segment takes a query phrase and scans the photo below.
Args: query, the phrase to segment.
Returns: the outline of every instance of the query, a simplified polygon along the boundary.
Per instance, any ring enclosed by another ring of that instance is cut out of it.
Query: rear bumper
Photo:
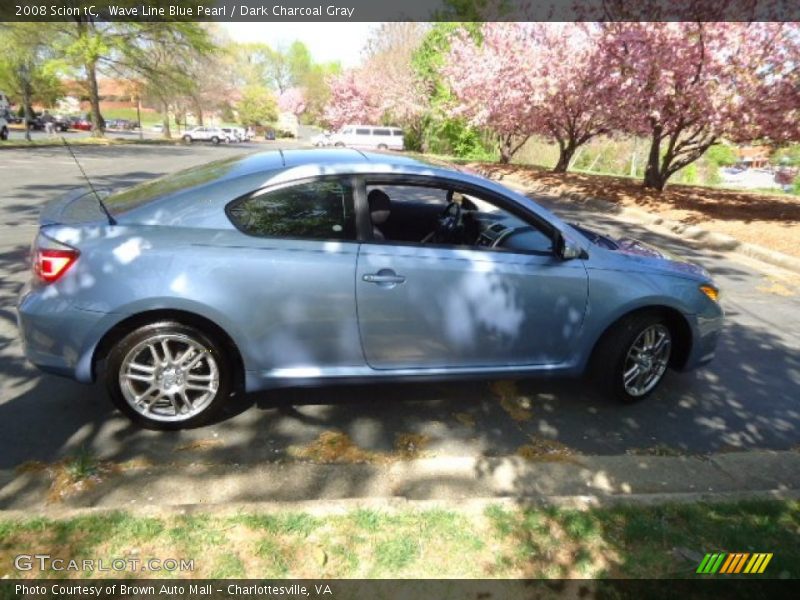
[[[94,332],[103,330],[103,322],[110,317],[107,314],[79,309],[73,306],[69,300],[57,297],[47,297],[47,288],[33,290],[26,284],[20,295],[17,308],[17,319],[25,355],[30,362],[43,371],[75,379],[82,382],[92,382],[93,378],[91,359],[98,338],[94,337]]]

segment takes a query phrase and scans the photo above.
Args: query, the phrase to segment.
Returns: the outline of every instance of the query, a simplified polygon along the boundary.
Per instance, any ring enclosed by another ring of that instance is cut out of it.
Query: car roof
[[[346,148],[300,149],[267,151],[227,158],[204,165],[201,173],[194,169],[185,172],[183,180],[179,177],[170,181],[170,176],[137,187],[150,186],[152,190],[146,204],[133,209],[127,216],[135,219],[158,214],[169,205],[169,211],[175,214],[195,211],[197,207],[197,195],[200,190],[206,190],[209,199],[214,198],[226,203],[233,197],[263,187],[288,183],[299,180],[328,175],[413,175],[444,178],[478,186],[506,195],[516,195],[518,200],[540,215],[553,222],[561,222],[555,215],[524,197],[477,174],[450,164],[428,159],[422,160],[399,154],[384,152],[367,152]],[[130,190],[121,195],[135,195],[135,187]],[[106,200],[113,204],[115,195]]]
[[[216,181],[233,179],[259,173],[274,175],[278,172],[286,173],[287,179],[290,174],[295,174],[299,177],[304,176],[297,172],[309,169],[317,169],[333,174],[403,171],[410,173],[422,170],[430,171],[432,167],[440,171],[448,171],[448,176],[456,172],[444,164],[438,165],[397,154],[366,152],[344,148],[334,149],[301,149],[268,151],[249,154],[226,161],[227,168]]]

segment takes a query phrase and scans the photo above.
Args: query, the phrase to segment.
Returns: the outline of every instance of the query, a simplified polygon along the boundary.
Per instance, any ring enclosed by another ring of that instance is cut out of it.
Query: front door
[[[419,243],[387,239],[381,242],[362,243],[357,261],[356,294],[359,329],[367,364],[376,369],[465,367],[487,367],[555,364],[565,361],[582,325],[587,303],[587,273],[581,260],[564,261],[550,252],[504,251],[474,246]],[[409,219],[414,210],[400,210],[399,202],[408,201],[409,193],[392,188],[393,213]],[[413,230],[418,224],[391,223],[392,216],[382,225],[390,237],[403,230]],[[420,215],[425,214],[427,201],[420,203]]]

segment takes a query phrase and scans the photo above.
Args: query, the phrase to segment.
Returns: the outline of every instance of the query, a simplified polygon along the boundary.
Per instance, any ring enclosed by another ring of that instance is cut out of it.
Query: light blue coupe
[[[141,425],[169,430],[208,422],[236,389],[251,391],[280,385],[417,378],[489,377],[593,374],[609,395],[628,402],[646,397],[659,384],[668,366],[685,370],[711,361],[723,319],[716,288],[705,270],[632,240],[613,240],[579,226],[567,224],[528,198],[478,176],[393,155],[334,149],[268,152],[211,163],[115,193],[80,190],[45,205],[33,251],[33,277],[20,296],[18,312],[27,358],[43,370],[87,382],[102,380],[116,406]]]

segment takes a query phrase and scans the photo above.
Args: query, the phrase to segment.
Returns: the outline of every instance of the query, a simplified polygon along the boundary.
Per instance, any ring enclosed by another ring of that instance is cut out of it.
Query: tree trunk
[[[31,136],[30,131],[29,124],[32,114],[30,103],[30,96],[28,90],[26,89],[23,101],[24,107],[24,119],[23,123],[25,132],[25,137],[26,141],[31,141]]]
[[[661,127],[654,128],[649,152],[647,165],[645,171],[643,184],[645,188],[653,189],[662,191],[666,183],[666,178],[661,170],[660,157]]]
[[[195,104],[197,123],[195,123],[199,126],[204,126],[203,116],[203,112],[202,105],[198,99]]]
[[[169,119],[169,106],[167,102],[162,102],[162,120],[163,126],[162,137],[166,139],[171,139],[171,135]]]
[[[573,156],[577,148],[577,146],[574,140],[569,140],[566,144],[560,145],[559,152],[559,158],[557,163],[553,170],[554,173],[563,173],[567,171]]]
[[[499,162],[502,164],[509,164],[511,159],[510,148],[508,144],[502,143],[500,146],[500,158]]]
[[[97,80],[96,66],[96,62],[90,62],[86,64],[87,79],[89,90],[89,97],[91,108],[92,137],[104,137],[105,123],[100,110],[99,88]]]

